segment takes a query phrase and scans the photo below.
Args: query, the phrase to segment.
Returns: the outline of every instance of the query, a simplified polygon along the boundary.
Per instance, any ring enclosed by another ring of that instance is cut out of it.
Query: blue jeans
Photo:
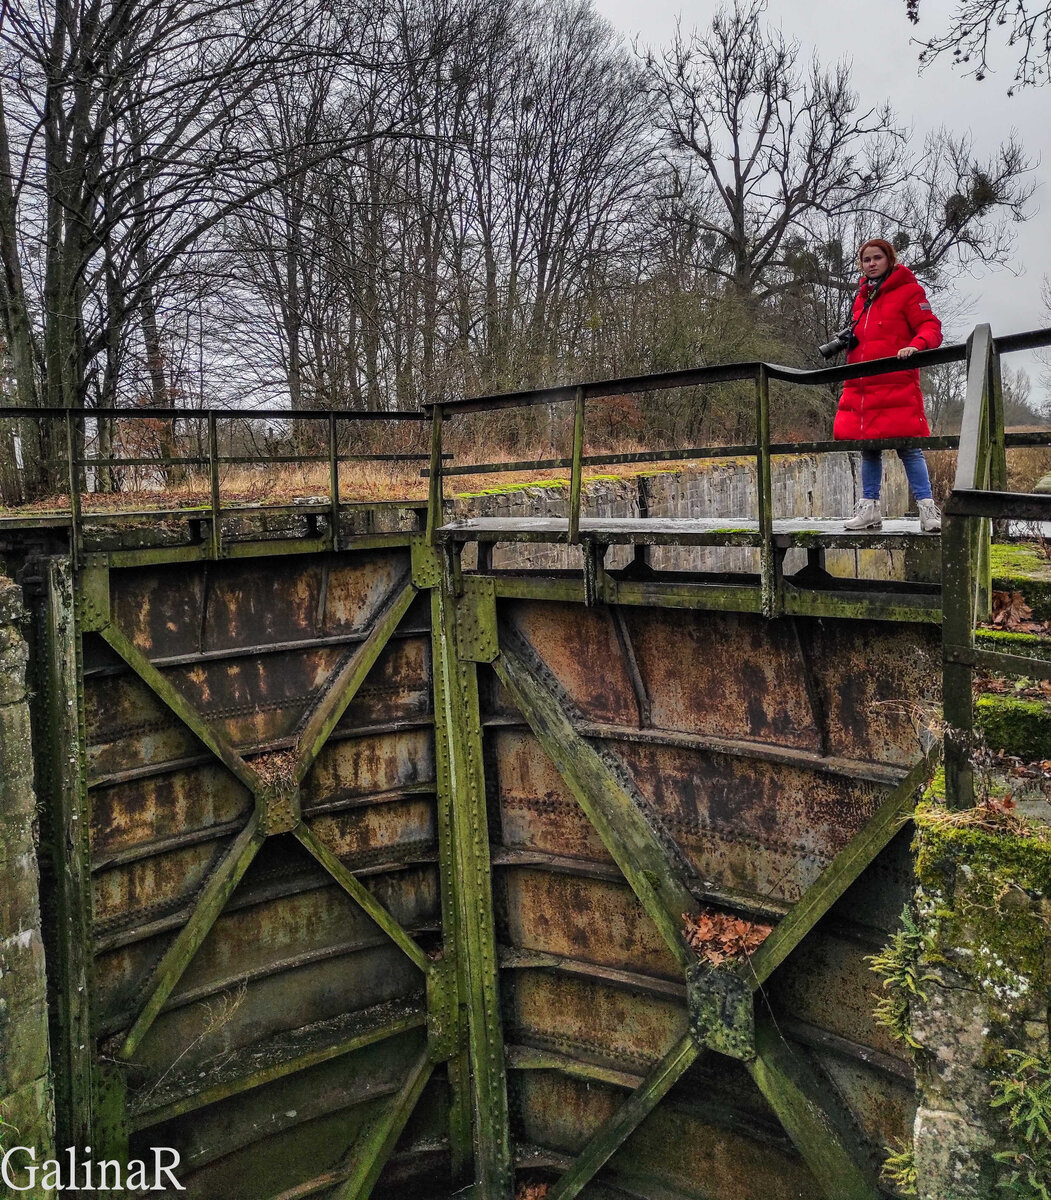
[[[897,451],[906,473],[910,488],[917,501],[931,499],[932,491],[927,468],[922,450],[918,448]],[[863,498],[870,500],[878,500],[880,496],[882,476],[882,450],[861,450],[862,467],[861,472]]]

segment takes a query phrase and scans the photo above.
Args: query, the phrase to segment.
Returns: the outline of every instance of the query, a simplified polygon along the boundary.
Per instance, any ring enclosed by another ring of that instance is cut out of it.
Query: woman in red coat
[[[895,249],[884,239],[871,239],[860,248],[859,259],[863,277],[851,312],[856,344],[847,354],[848,364],[895,356],[903,360],[920,351],[937,348],[942,341],[941,325],[914,274],[897,260]],[[917,368],[845,382],[834,424],[834,438],[846,440],[930,436]],[[882,525],[880,498],[882,475],[882,451],[862,450],[862,494],[853,517],[844,523],[847,530],[878,528]],[[934,533],[941,529],[940,514],[935,506],[923,452],[917,448],[898,451],[919,508],[921,531]]]

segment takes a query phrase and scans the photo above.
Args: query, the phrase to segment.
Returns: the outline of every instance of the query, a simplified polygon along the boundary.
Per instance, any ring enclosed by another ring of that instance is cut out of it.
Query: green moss
[[[927,786],[923,798],[923,802],[928,804],[934,801],[939,801],[944,804],[946,793],[946,786],[945,769],[943,765],[939,765]]]
[[[916,873],[928,906],[920,912],[925,934],[932,937],[931,954],[951,962],[954,969],[973,979],[982,991],[992,991],[996,1007],[1007,1018],[1011,1004],[1031,988],[1046,989],[1048,928],[1038,898],[1051,896],[1051,829],[1033,822],[1030,836],[1020,836],[1006,828],[1002,832],[971,823],[947,821],[944,807],[926,798],[916,811]]]
[[[1051,759],[1051,710],[1044,702],[997,695],[980,696],[975,706],[975,719],[987,745],[994,750],[1000,750],[1028,761]]]
[[[1051,563],[1037,547],[1029,543],[1013,543],[995,543],[990,546],[990,560],[992,575],[997,576],[1027,578],[1037,578],[1051,581]]]
[[[1051,639],[1040,635],[997,629],[980,629],[975,632],[976,644],[980,647],[1045,660],[1051,660]]]

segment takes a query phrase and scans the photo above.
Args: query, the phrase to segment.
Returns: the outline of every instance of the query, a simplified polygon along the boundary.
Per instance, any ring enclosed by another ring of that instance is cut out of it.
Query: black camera
[[[823,346],[818,346],[817,352],[824,359],[835,358],[835,354],[842,354],[844,350],[852,350],[858,343],[858,338],[854,336],[854,325],[847,325],[847,329],[842,329],[831,337],[831,341],[825,342]]]
[[[859,344],[852,325],[848,326],[833,335],[830,341],[818,347],[818,351],[824,359],[828,359],[842,352],[855,348]]]

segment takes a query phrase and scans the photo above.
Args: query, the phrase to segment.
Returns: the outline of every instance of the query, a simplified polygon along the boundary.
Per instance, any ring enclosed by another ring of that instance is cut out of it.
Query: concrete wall
[[[1046,1089],[1051,1070],[1049,1032],[1051,981],[1051,827],[1038,821],[1029,826],[1027,836],[1019,836],[1011,822],[1021,818],[972,811],[947,824],[943,809],[927,803],[917,813],[916,860],[919,883],[915,900],[914,973],[919,990],[906,994],[897,975],[897,987],[907,1006],[909,1036],[915,1046],[919,1105],[913,1134],[918,1200],[985,1200],[996,1195],[1037,1196],[1038,1190],[1005,1184],[1016,1170],[1025,1179],[1031,1171],[1045,1188],[1051,1183],[1051,1148],[1047,1134],[1010,1122],[1011,1106],[999,1103],[1006,1080],[1026,1088],[1019,1108],[1027,1112],[1031,1104],[1046,1120]],[[1035,811],[1046,813],[1046,803],[1039,801]],[[1024,800],[1017,811],[1029,811]]]
[[[601,477],[584,484],[582,514],[593,517],[684,517],[757,518],[757,499],[754,459],[707,460],[690,469],[659,471],[627,477]],[[772,466],[772,497],[775,517],[840,518],[850,515],[860,494],[860,457],[856,452],[776,458]],[[568,486],[557,483],[489,493],[453,502],[450,515],[459,519],[471,515],[506,517],[540,516],[565,517],[568,510]],[[747,549],[654,547],[649,552],[651,565],[657,570],[692,571],[758,572],[758,551]],[[495,568],[563,569],[580,567],[580,550],[576,547],[504,544],[497,547],[492,560]],[[829,553],[826,567],[835,574],[876,578],[902,578],[904,565],[900,553],[879,551],[842,551]],[[885,516],[904,515],[909,501],[907,483],[897,455],[886,454],[883,499]],[[632,555],[631,547],[612,547],[605,562],[610,569],[625,565]],[[785,562],[786,573],[798,569],[806,562],[804,552],[791,552]],[[464,564],[472,567],[475,555],[471,547]]]
[[[27,645],[22,633],[25,617],[19,587],[0,575],[0,881],[0,1121],[0,1146],[24,1145],[36,1148],[38,1161],[51,1155],[53,1142],[45,975],[38,900],[39,885],[35,838],[35,800],[32,752],[26,685]]]

